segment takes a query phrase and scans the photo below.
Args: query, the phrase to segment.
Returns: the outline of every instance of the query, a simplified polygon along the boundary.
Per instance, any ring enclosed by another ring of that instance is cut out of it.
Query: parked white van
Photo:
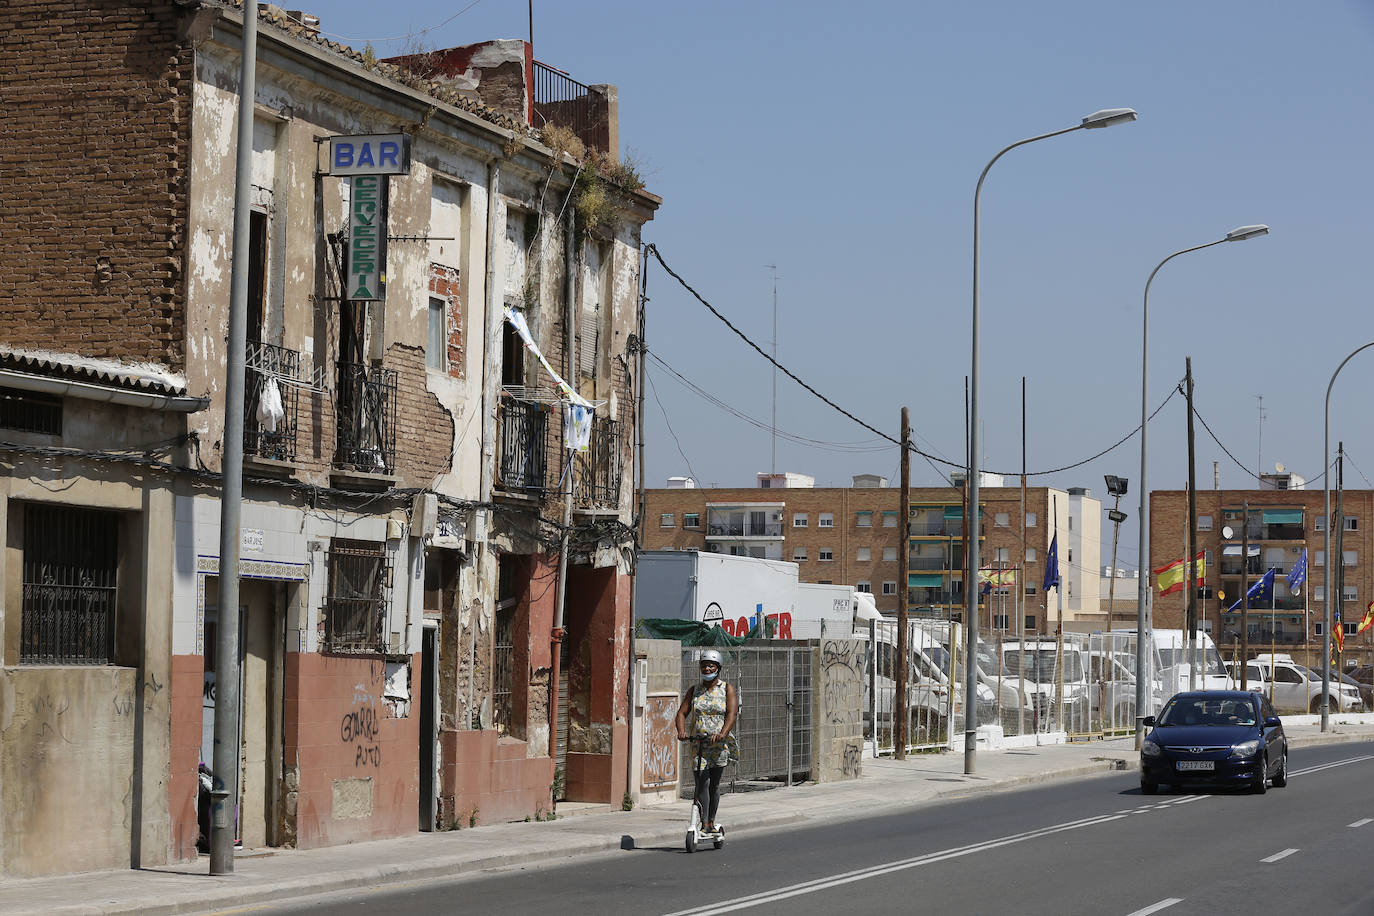
[[[1209,635],[1199,632],[1197,636],[1198,645],[1193,647],[1194,656],[1190,659],[1186,639],[1189,633],[1180,629],[1154,629],[1153,634],[1154,649],[1153,661],[1162,693],[1166,699],[1176,693],[1191,689],[1208,690],[1234,690],[1236,684]],[[1194,662],[1200,655],[1200,662],[1194,684],[1190,686],[1190,675]]]

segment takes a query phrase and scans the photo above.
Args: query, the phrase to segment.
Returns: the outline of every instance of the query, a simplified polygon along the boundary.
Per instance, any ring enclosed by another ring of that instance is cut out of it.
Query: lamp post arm
[[[1225,238],[1177,251],[1163,259],[1151,272],[1145,286],[1142,311],[1142,354],[1140,479],[1138,513],[1139,543],[1138,547],[1139,569],[1137,608],[1137,662],[1135,747],[1139,750],[1144,736],[1143,718],[1148,714],[1146,710],[1149,703],[1145,670],[1147,649],[1153,642],[1147,638],[1147,631],[1152,632],[1152,621],[1148,612],[1151,593],[1148,530],[1148,483],[1147,478],[1148,406],[1149,314],[1149,291],[1154,278],[1163,266],[1178,256],[1224,243]]]
[[[1333,624],[1331,576],[1332,560],[1330,550],[1331,528],[1329,436],[1329,418],[1331,394],[1336,378],[1347,363],[1360,352],[1374,345],[1373,340],[1355,349],[1339,364],[1332,375],[1327,388],[1324,405],[1323,470],[1324,508],[1324,591],[1325,595],[1324,608],[1322,679],[1323,699],[1321,710],[1321,730],[1324,734],[1329,729],[1330,661],[1331,629]],[[1336,600],[1343,602],[1343,596],[1338,596]]]
[[[968,472],[965,484],[965,527],[970,533],[966,555],[964,628],[966,655],[965,700],[965,773],[971,775],[975,772],[977,672],[975,664],[978,636],[978,569],[980,564],[978,535],[979,477],[980,454],[978,400],[980,381],[980,204],[982,187],[989,170],[1004,154],[1017,147],[1082,129],[1085,125],[1077,125],[1014,142],[1003,148],[990,160],[980,174],[975,190],[973,228],[973,291],[971,347],[972,352],[969,395]]]

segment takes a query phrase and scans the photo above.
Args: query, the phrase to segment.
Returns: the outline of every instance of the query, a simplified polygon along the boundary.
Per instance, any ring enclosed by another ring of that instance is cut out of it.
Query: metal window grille
[[[277,382],[278,393],[285,416],[269,430],[257,417],[262,394],[268,380],[274,377],[291,380],[297,379],[300,365],[300,352],[260,342],[249,342],[246,359],[245,382],[244,454],[273,460],[290,461],[295,459],[299,389],[294,385]]]
[[[547,436],[549,409],[547,405],[511,398],[503,398],[499,407],[500,439],[499,462],[499,484],[503,489],[532,491],[541,495],[547,487]]]
[[[575,453],[574,497],[577,505],[583,507],[595,506],[613,508],[619,506],[624,469],[622,424],[608,418],[594,417],[588,451]],[[689,527],[684,516],[684,526]]]
[[[111,512],[65,507],[28,504],[24,512],[23,571],[20,662],[27,664],[109,664],[112,656],[118,557],[118,516]]]
[[[327,651],[342,653],[383,653],[386,647],[384,629],[392,572],[391,560],[383,543],[335,538],[331,543],[328,562],[329,568],[328,595],[326,599],[326,614],[325,647]]]
[[[52,435],[62,435],[62,397],[9,388],[0,387],[0,428]]]
[[[397,404],[397,373],[393,370],[342,361],[338,363],[338,383],[336,395],[336,441],[335,466],[368,472],[388,474],[394,472]]]
[[[505,733],[510,732],[513,721],[512,696],[514,661],[514,632],[515,600],[509,599],[498,604],[496,613],[493,649],[493,684],[492,691],[494,724],[498,731]]]

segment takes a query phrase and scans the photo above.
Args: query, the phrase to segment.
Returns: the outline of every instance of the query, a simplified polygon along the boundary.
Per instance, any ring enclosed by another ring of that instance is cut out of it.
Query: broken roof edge
[[[131,363],[54,351],[17,348],[0,345],[0,368],[7,368],[36,376],[93,382],[123,389],[178,396],[186,394],[187,384],[184,377],[156,364],[139,362]]]

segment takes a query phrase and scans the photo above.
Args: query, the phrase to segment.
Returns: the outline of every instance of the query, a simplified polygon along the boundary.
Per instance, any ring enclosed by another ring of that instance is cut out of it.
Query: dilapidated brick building
[[[252,163],[240,577],[242,693],[238,832],[245,846],[320,846],[532,815],[550,807],[555,786],[568,798],[618,802],[626,784],[633,375],[639,319],[640,230],[660,203],[610,149],[586,145],[615,135],[615,90],[565,81],[554,98],[539,91],[543,71],[524,42],[486,44],[459,74],[422,73],[322,39],[316,17],[263,7],[259,21]],[[241,4],[214,0],[147,0],[126,4],[16,0],[0,9],[0,86],[5,93],[0,171],[14,179],[0,203],[13,263],[0,287],[0,520],[7,556],[0,568],[0,875],[26,875],[184,860],[197,854],[197,765],[210,763],[215,694],[221,464],[242,21]],[[384,294],[349,282],[353,202],[382,188]],[[404,139],[409,165],[369,185],[338,173],[332,140],[381,135]],[[484,89],[484,65],[502,77]]]

